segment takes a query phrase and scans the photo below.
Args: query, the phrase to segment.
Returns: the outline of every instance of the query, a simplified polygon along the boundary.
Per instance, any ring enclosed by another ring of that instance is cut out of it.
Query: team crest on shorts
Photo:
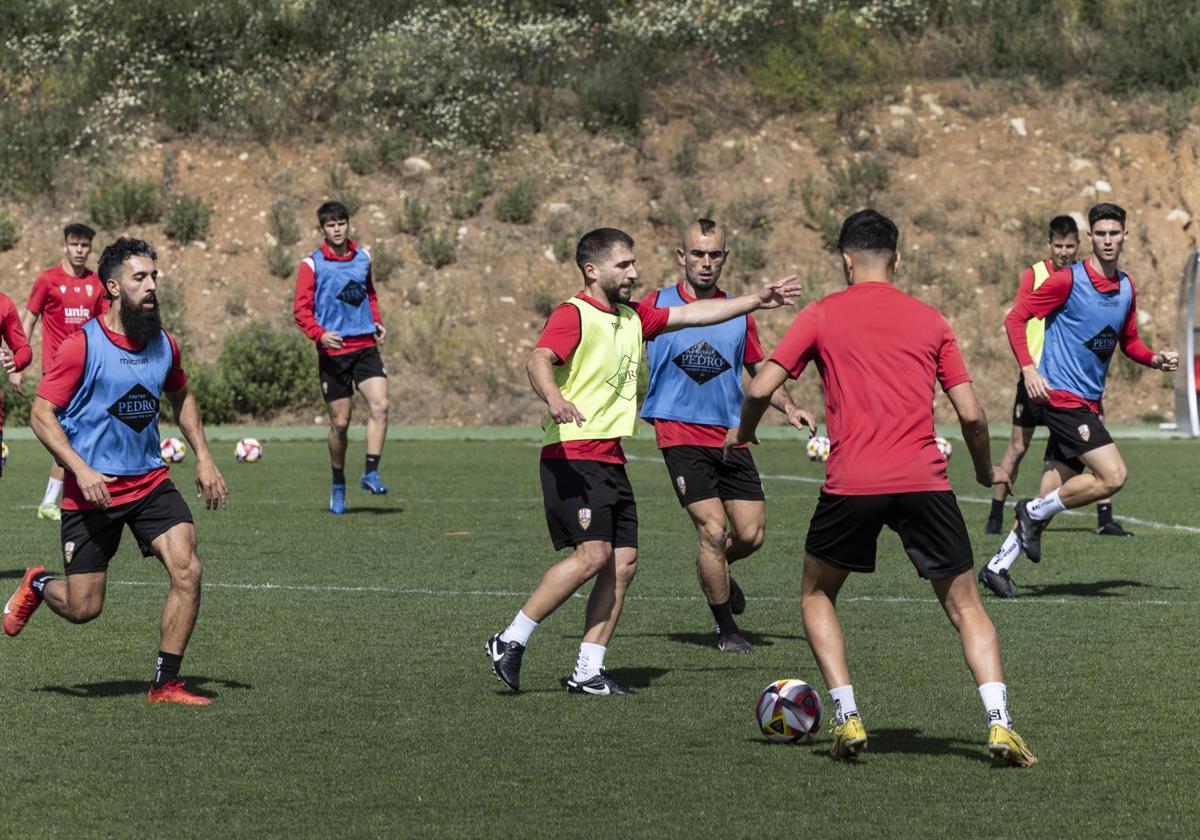
[[[585,507],[579,509],[577,513],[578,521],[581,527],[585,530],[589,529],[592,519],[592,509]]]
[[[686,482],[684,476],[677,476],[675,479],[675,485],[680,496],[686,495]]]
[[[1084,442],[1088,441],[1090,437],[1090,428],[1086,424],[1082,424],[1078,426],[1077,430],[1080,437]]]
[[[74,553],[76,546],[74,541],[68,541],[63,544],[64,561],[65,565],[69,565],[72,562]]]
[[[1015,418],[1020,419],[1023,413],[1023,408],[1024,408],[1022,404],[1018,403],[1015,408]]]

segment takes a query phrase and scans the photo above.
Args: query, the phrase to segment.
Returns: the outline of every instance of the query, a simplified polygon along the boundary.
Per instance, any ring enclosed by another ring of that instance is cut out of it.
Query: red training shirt
[[[26,304],[26,309],[42,318],[43,326],[42,349],[42,371],[48,370],[59,347],[66,338],[79,330],[86,321],[102,312],[102,301],[106,300],[104,289],[96,273],[86,268],[83,277],[77,277],[59,264],[42,272],[37,276]]]
[[[0,293],[0,341],[7,345],[12,352],[16,371],[20,371],[27,367],[32,358],[32,351],[21,325],[21,320],[16,307],[12,301],[7,295]],[[0,429],[3,429],[3,392],[0,390]]]
[[[677,420],[655,419],[654,424],[657,445],[659,449],[685,445],[722,448],[728,428],[716,425],[692,423]],[[743,362],[747,365],[757,364],[763,360],[764,356],[758,336],[756,324],[751,313],[745,316],[747,331]],[[677,284],[677,291],[686,304],[698,299],[688,291],[685,281]],[[657,306],[658,290],[644,300],[651,306]],[[726,298],[726,293],[717,286],[714,298]]]
[[[85,369],[87,345],[86,336],[80,331],[64,340],[50,368],[45,373],[38,387],[36,396],[45,399],[59,409],[65,409],[77,391]],[[114,481],[107,485],[113,506],[131,503],[144,497],[168,478],[168,468],[163,466],[141,475],[116,476]],[[85,499],[72,472],[67,470],[64,483],[63,509],[71,510],[97,509]],[[164,392],[176,392],[186,385],[186,374],[182,368],[179,348],[173,337],[167,333],[172,352],[172,364],[164,385]],[[124,335],[112,332],[102,317],[98,321],[106,336],[122,349],[137,351],[143,348],[134,344]]]
[[[782,366],[793,379],[814,359],[824,388],[828,433],[832,443],[823,491],[840,495],[864,495],[949,490],[945,459],[937,449],[932,407],[935,381],[945,390],[970,380],[952,329],[938,310],[885,282],[858,283],[813,303],[800,312],[768,360]]]
[[[581,339],[581,317],[575,306],[564,302],[552,312],[535,347],[549,349],[559,358],[558,365],[567,363]],[[543,459],[591,460],[613,463],[625,463],[626,459],[620,444],[620,437],[595,440],[571,440],[544,446],[541,455]],[[669,318],[669,308],[657,309],[646,299],[629,305],[634,309],[642,324],[643,339],[647,340],[662,332]],[[605,313],[614,313],[615,309],[581,292],[574,296]]]
[[[1004,322],[1010,344],[1018,362],[1023,367],[1034,363],[1028,348],[1025,325],[1030,318],[1045,318],[1069,300],[1073,282],[1072,270],[1069,266],[1051,274],[1037,290],[1021,290]],[[1136,314],[1136,292],[1131,278],[1131,303],[1119,339],[1121,350],[1133,361],[1148,366],[1155,355],[1138,336]],[[1099,402],[1086,399],[1070,391],[1061,389],[1048,389],[1049,405],[1060,408],[1085,408],[1098,414],[1102,411]],[[1102,293],[1112,293],[1119,289],[1118,277],[1106,277],[1093,269],[1090,259],[1082,262],[1095,289]]]
[[[315,342],[319,353],[332,356],[349,354],[376,345],[376,340],[373,334],[358,336],[343,336],[344,342],[340,349],[331,349],[320,343],[320,338],[326,331],[315,318],[314,310],[315,292],[315,272],[308,258],[300,262],[294,293],[294,304],[293,309],[295,322],[308,337]],[[365,283],[373,321],[378,324],[382,322],[373,281],[373,272],[369,267]],[[351,261],[355,256],[359,244],[354,240],[348,240],[348,252],[344,255],[336,255],[330,249],[328,243],[323,241],[320,247],[325,258],[335,261]]]

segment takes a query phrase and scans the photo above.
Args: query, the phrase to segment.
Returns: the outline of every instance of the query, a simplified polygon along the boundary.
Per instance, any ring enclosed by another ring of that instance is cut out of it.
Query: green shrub
[[[401,167],[403,162],[408,156],[411,149],[411,139],[407,134],[397,129],[381,129],[375,137],[375,153],[378,164],[382,169],[388,172],[397,172]]]
[[[361,198],[356,189],[349,182],[349,169],[342,163],[328,169],[327,178],[330,193],[333,199],[342,203],[353,217],[361,207],[362,203]]]
[[[669,165],[670,171],[675,175],[682,178],[692,177],[696,174],[699,162],[697,145],[694,137],[687,137],[676,152],[672,155]]]
[[[37,388],[37,381],[30,376],[28,369],[23,379],[22,389],[18,391],[10,387],[6,381],[0,389],[3,393],[3,412],[5,425],[11,427],[28,426],[33,398]],[[40,451],[41,445],[37,444]]]
[[[766,268],[767,262],[761,238],[757,236],[743,236],[736,241],[736,250],[731,253],[734,264],[743,275],[761,272]]]
[[[345,162],[350,171],[357,175],[363,176],[373,173],[379,165],[377,149],[373,146],[357,144],[347,148],[345,155]]]
[[[640,137],[645,100],[645,70],[633,56],[620,52],[615,57],[607,56],[602,60],[593,62],[589,70],[581,74],[576,86],[580,118],[584,126],[593,132],[610,131],[628,138]]]
[[[823,247],[830,251],[836,250],[842,221],[837,212],[831,208],[827,198],[818,191],[814,176],[810,173],[806,176],[801,188],[801,199],[808,220],[806,224],[820,235]]]
[[[294,330],[276,332],[261,324],[254,324],[227,337],[218,361],[221,376],[227,385],[234,410],[264,420],[278,411],[311,403],[313,399],[313,353],[310,342]]]
[[[213,208],[200,200],[186,196],[177,196],[167,210],[165,217],[165,234],[171,239],[186,244],[194,240],[207,238]]]
[[[293,245],[300,241],[301,235],[300,228],[293,210],[282,201],[277,201],[272,206],[268,217],[270,231],[280,245]]]
[[[203,422],[209,424],[228,423],[235,419],[235,413],[233,396],[229,385],[226,381],[219,365],[192,364],[188,368],[188,390],[197,400]]]
[[[293,276],[298,270],[297,262],[287,248],[280,244],[278,244],[269,248],[266,253],[268,268],[272,275],[279,278],[287,278]]]
[[[853,160],[844,166],[831,170],[834,182],[834,189],[831,199],[835,204],[851,212],[873,204],[880,193],[887,188],[890,180],[890,170],[885,161],[878,158],[868,156],[858,160]]]
[[[766,200],[760,196],[748,196],[748,197],[734,201],[725,210],[727,225],[746,231],[764,231],[770,228],[770,219],[767,211]]]
[[[162,195],[159,183],[151,179],[141,179],[113,176],[101,180],[93,189],[88,198],[87,205],[89,216],[101,229],[116,230],[128,225],[157,223],[162,216]]]
[[[399,254],[394,254],[382,244],[371,248],[372,268],[371,267],[373,283],[383,284],[388,282],[398,268],[402,267],[403,261]]]
[[[395,219],[394,226],[397,232],[417,236],[427,230],[430,218],[430,211],[428,206],[423,204],[417,196],[407,196],[404,201],[404,211]]]
[[[464,178],[457,191],[450,196],[449,208],[452,218],[459,219],[464,219],[472,217],[478,213],[482,206],[483,200],[492,193],[493,187],[490,169],[485,161],[481,160],[476,163],[470,175]]]
[[[15,221],[10,218],[7,214],[0,212],[0,252],[11,250],[16,244],[19,239],[19,230]]]
[[[452,234],[446,231],[430,231],[420,236],[417,245],[418,257],[427,265],[436,269],[452,264],[456,261],[457,253],[457,240]]]
[[[469,191],[467,192],[459,192],[452,194],[449,200],[449,210],[451,217],[457,220],[461,220],[473,217],[480,211],[483,201],[483,196],[476,192]]]
[[[495,206],[495,216],[500,221],[515,224],[528,224],[532,222],[537,205],[535,186],[530,180],[523,180],[504,191],[497,200]]]

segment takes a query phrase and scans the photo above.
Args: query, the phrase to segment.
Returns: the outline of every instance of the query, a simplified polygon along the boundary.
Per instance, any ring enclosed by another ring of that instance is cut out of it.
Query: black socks
[[[181,666],[182,654],[173,654],[159,651],[156,663],[156,671],[154,683],[155,687],[160,687],[166,683],[176,681]]]

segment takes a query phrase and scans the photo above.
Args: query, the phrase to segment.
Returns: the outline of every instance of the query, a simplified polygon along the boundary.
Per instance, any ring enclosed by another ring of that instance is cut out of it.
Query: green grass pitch
[[[1200,452],[1193,441],[1124,441],[1131,479],[1116,503],[1117,517],[1138,534],[1128,541],[1095,537],[1093,509],[1058,517],[1046,535],[1041,565],[1022,559],[1013,572],[1021,599],[987,604],[1001,634],[1015,724],[1042,762],[1030,771],[993,767],[986,754],[981,706],[949,624],[888,531],[881,540],[879,572],[851,578],[841,604],[856,692],[871,739],[865,758],[851,766],[829,761],[827,732],[802,747],[768,744],[757,731],[752,712],[759,689],[776,678],[799,676],[824,689],[803,636],[798,604],[800,556],[823,468],[804,459],[802,443],[767,442],[755,450],[769,498],[767,545],[734,569],[750,600],[742,625],[757,648],[749,658],[720,655],[711,644],[711,621],[694,576],[694,537],[649,439],[628,444],[641,522],[640,570],[608,658],[609,669],[640,692],[630,699],[567,696],[561,682],[574,663],[584,604],[572,600],[537,631],[526,654],[522,694],[511,695],[490,673],[482,643],[506,624],[554,556],[545,533],[534,445],[528,441],[394,441],[385,454],[386,498],[351,490],[351,513],[337,520],[325,512],[329,477],[323,442],[267,442],[261,464],[236,465],[230,443],[215,446],[233,493],[228,511],[210,514],[193,504],[206,572],[204,603],[183,673],[215,702],[209,709],[146,706],[166,577],[155,561],[141,559],[128,533],[112,568],[105,614],[77,628],[40,609],[18,639],[0,638],[0,836],[369,836],[969,837],[1196,836],[1199,737],[1194,716],[1200,661]],[[10,440],[13,455],[0,486],[0,584],[7,598],[25,566],[39,560],[60,568],[57,527],[33,518],[49,459],[35,442]],[[980,562],[991,555],[997,539],[982,535],[986,491],[970,482],[970,465],[960,442],[951,469]],[[192,485],[191,459],[172,471],[181,489]],[[1018,485],[1027,496],[1036,481],[1033,455]]]

